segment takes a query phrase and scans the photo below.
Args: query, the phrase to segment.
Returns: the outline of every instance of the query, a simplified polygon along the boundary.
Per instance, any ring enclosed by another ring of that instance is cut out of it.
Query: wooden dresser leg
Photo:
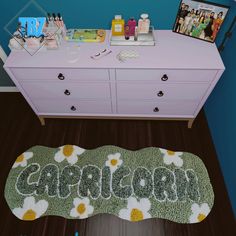
[[[192,128],[192,127],[194,120],[195,119],[189,119],[188,122],[188,128]]]
[[[40,117],[38,117],[42,126],[45,126],[45,118],[38,116]]]

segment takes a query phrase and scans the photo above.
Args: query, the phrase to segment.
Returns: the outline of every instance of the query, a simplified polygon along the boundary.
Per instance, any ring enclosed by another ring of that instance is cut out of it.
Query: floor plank
[[[41,126],[36,116],[19,93],[0,93],[0,142],[1,146],[0,151],[1,166],[0,177],[0,236],[51,236],[55,235],[60,236],[73,236],[77,230],[80,236],[160,236],[179,236],[195,236],[204,235],[211,236],[220,235],[231,236],[236,235],[236,230],[235,221],[213,144],[211,138],[206,120],[203,112],[200,113],[194,124],[192,129],[188,129],[186,122],[164,121],[87,120],[77,120],[47,119],[45,128]],[[174,223],[167,220],[159,219],[152,219],[137,223],[132,223],[122,220],[117,217],[105,214],[94,216],[85,220],[67,220],[63,218],[54,216],[44,217],[33,222],[24,222],[17,219],[10,211],[4,198],[4,189],[6,178],[13,163],[17,156],[29,148],[35,145],[43,145],[51,147],[57,147],[66,144],[74,144],[88,149],[92,149],[104,145],[116,145],[126,149],[135,150],[150,146],[161,147],[176,150],[180,150],[193,153],[201,157],[207,168],[211,179],[215,194],[215,204],[210,214],[205,221],[199,224],[191,225]]]

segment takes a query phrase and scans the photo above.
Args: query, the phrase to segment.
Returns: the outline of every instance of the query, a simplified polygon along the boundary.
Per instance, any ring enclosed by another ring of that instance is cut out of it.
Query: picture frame
[[[181,0],[178,10],[174,25],[172,31],[179,34],[198,39],[208,42],[214,43],[221,28],[224,22],[230,8],[229,6],[205,1],[195,0]]]

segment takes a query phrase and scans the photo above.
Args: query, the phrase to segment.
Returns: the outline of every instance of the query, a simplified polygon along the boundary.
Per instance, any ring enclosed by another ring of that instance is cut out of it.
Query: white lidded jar
[[[150,19],[148,19],[149,15],[144,13],[142,14],[141,15],[141,19],[139,19],[138,24],[138,33],[144,34],[149,33],[150,23]]]

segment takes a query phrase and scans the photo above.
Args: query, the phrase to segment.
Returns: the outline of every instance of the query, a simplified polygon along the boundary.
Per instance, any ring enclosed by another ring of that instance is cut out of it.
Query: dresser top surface
[[[107,31],[106,39],[104,43],[79,43],[63,42],[62,46],[57,50],[41,51],[32,56],[25,51],[19,52],[11,52],[5,64],[5,67],[24,67],[51,68],[56,68],[60,67],[67,68],[133,68],[156,69],[168,68],[171,69],[224,69],[224,65],[215,44],[196,39],[178,34],[168,30],[157,30],[155,32],[156,46],[110,46],[109,43],[110,31]],[[134,59],[128,59],[124,62],[120,62],[117,58],[118,53],[124,50],[134,50],[138,52],[139,57]],[[106,48],[111,49],[112,53],[97,60],[91,59],[91,56],[105,49]]]

